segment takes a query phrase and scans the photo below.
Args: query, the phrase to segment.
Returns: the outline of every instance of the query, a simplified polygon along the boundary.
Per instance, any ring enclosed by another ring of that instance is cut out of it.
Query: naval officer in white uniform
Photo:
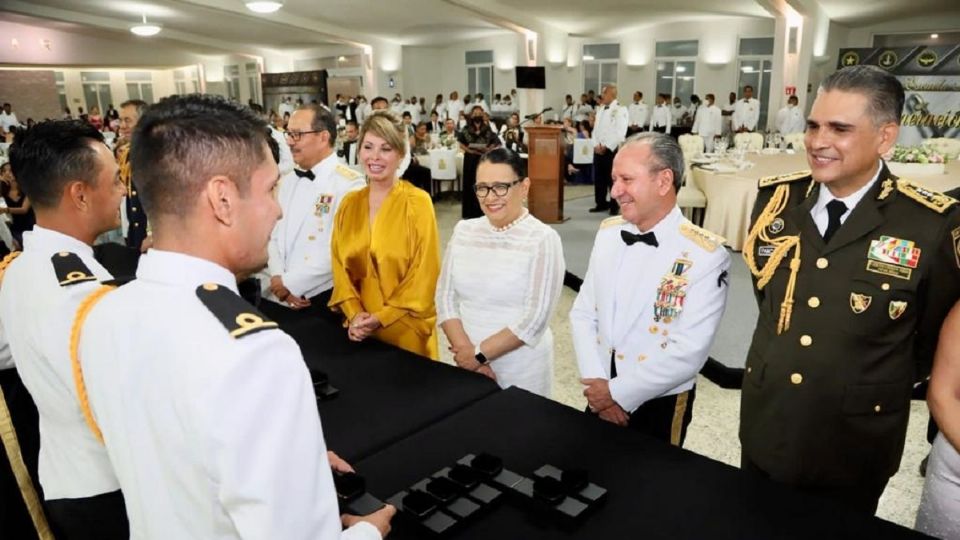
[[[604,220],[597,235],[584,281],[570,314],[578,364],[590,410],[599,415],[602,419],[638,430],[675,445],[681,445],[691,416],[697,374],[704,364],[725,307],[727,292],[726,277],[730,262],[722,238],[697,227],[684,218],[676,204],[676,194],[682,182],[684,168],[681,149],[675,140],[664,134],[649,132],[632,136],[621,147],[614,162],[612,195],[619,202],[622,215]]]
[[[388,506],[366,517],[340,516],[312,382],[296,342],[238,295],[236,279],[265,265],[269,235],[281,212],[272,194],[280,174],[266,142],[265,123],[249,110],[215,95],[166,97],[144,114],[133,137],[132,164],[141,185],[142,199],[154,221],[154,246],[140,261],[135,282],[93,298],[77,314],[79,372],[87,398],[92,430],[101,433],[126,501],[132,538],[171,539],[324,538],[379,539],[388,532],[394,507]]]
[[[334,146],[337,131],[333,115],[317,106],[308,106],[298,110],[291,116],[285,136],[297,165],[293,172],[283,177],[276,196],[284,214],[271,234],[266,275],[260,274],[265,299],[272,303],[262,306],[269,316],[286,321],[297,312],[307,316],[320,316],[338,322],[327,307],[333,284],[330,245],[334,216],[344,195],[365,186],[362,175],[338,161]]]

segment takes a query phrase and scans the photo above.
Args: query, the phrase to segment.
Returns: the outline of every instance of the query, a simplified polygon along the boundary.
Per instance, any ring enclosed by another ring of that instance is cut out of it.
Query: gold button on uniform
[[[874,410],[876,413],[880,413],[881,411],[881,406],[882,405],[879,404],[875,405]]]
[[[800,337],[800,344],[805,347],[807,347],[811,345],[813,341],[811,336],[807,335],[804,335]]]
[[[137,208],[136,207],[132,207],[132,211],[135,212],[137,211]]]
[[[885,291],[889,290],[890,288],[890,287],[889,283],[884,283],[881,285],[881,289]]]
[[[747,373],[751,373],[752,371],[752,367],[747,367]]]
[[[825,258],[821,258],[823,257],[817,259],[816,264],[817,268],[820,269],[826,269],[829,265],[829,261]]]
[[[819,298],[814,296],[815,297],[810,297],[808,300],[808,305],[810,308],[814,308],[814,309],[819,307],[821,303]]]
[[[797,373],[793,373],[790,377],[791,383],[795,385],[797,385],[801,384],[803,380],[803,376],[801,374]]]

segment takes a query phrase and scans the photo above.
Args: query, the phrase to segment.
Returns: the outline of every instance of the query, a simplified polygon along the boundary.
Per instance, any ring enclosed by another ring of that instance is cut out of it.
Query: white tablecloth
[[[694,180],[706,196],[707,204],[704,219],[704,228],[725,237],[729,246],[736,251],[740,251],[747,235],[752,211],[757,195],[758,180],[763,177],[789,173],[809,168],[804,154],[792,154],[769,155],[747,154],[746,159],[754,164],[752,168],[732,172],[720,173],[703,169],[698,167],[693,168]],[[960,187],[960,160],[947,164],[946,174],[933,176],[914,176],[907,179],[938,191],[945,191]]]

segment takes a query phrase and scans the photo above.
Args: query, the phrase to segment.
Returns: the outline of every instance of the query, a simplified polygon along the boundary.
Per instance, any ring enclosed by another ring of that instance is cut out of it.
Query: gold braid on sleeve
[[[751,229],[744,244],[742,253],[748,269],[757,280],[757,290],[762,290],[772,278],[776,269],[790,250],[794,250],[793,258],[790,262],[790,274],[781,308],[778,322],[777,335],[781,334],[789,329],[792,312],[797,275],[800,267],[800,239],[799,235],[770,238],[766,229],[774,219],[785,210],[789,197],[789,184],[781,184],[777,188],[770,200],[764,208]],[[772,254],[762,268],[758,267],[754,248],[757,238],[774,247]]]
[[[76,314],[71,330],[70,339],[70,356],[73,378],[79,404],[81,411],[88,426],[96,439],[102,444],[104,443],[103,435],[93,416],[84,381],[81,363],[79,357],[79,344],[83,325],[92,308],[108,293],[117,287],[111,285],[103,285],[85,298],[81,303]]]

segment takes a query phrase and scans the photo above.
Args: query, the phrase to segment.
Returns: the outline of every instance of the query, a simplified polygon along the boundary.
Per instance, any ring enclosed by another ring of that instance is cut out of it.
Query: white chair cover
[[[746,144],[746,151],[760,151],[763,147],[764,139],[762,134],[758,133],[737,133],[734,138],[734,147],[738,149],[741,144]]]
[[[592,139],[575,139],[573,146],[573,164],[592,164],[594,155],[594,144]]]
[[[430,151],[430,167],[433,180],[455,180],[457,177],[457,156],[455,151],[446,149],[434,149]]]
[[[678,141],[684,156],[685,160],[687,160],[703,153],[704,147],[704,141],[702,137],[698,135],[686,134],[679,137]]]
[[[791,133],[783,136],[784,144],[791,145],[793,149],[799,152],[805,151],[804,134],[802,133]]]

